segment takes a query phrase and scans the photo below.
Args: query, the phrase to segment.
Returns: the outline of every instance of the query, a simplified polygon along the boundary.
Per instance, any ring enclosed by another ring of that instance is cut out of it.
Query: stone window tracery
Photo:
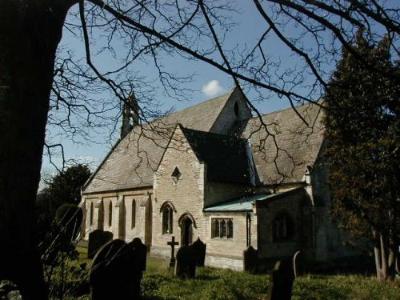
[[[233,237],[233,220],[230,218],[212,218],[211,221],[211,237],[214,238],[223,238],[232,239]]]

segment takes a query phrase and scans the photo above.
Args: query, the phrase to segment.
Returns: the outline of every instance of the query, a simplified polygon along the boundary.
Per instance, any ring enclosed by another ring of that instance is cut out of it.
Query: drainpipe
[[[251,246],[251,217],[250,213],[247,213],[246,216],[246,245],[247,247]]]

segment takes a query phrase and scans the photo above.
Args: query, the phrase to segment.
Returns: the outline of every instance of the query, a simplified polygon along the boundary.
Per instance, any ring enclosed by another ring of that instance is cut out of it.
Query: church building
[[[329,217],[330,199],[327,178],[327,170],[323,159],[324,139],[323,112],[318,105],[308,104],[271,113],[256,117],[252,116],[244,95],[236,88],[229,93],[155,120],[146,124],[136,124],[125,137],[119,140],[83,188],[81,205],[85,213],[83,236],[87,240],[91,231],[98,229],[112,232],[114,238],[130,241],[137,236],[147,245],[151,255],[170,257],[172,248],[167,244],[174,238],[180,245],[189,245],[198,239],[206,244],[206,265],[243,271],[243,253],[250,246],[256,249],[260,262],[293,255],[298,249],[310,261],[322,262],[335,259],[349,255],[349,251],[343,244],[344,236]]]

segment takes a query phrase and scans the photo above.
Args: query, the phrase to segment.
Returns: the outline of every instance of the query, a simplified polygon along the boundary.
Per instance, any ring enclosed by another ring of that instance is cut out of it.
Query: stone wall
[[[243,269],[243,251],[247,248],[246,225],[246,212],[207,213],[203,212],[204,204],[216,203],[220,201],[225,201],[240,195],[245,191],[244,187],[230,184],[208,183],[205,190],[205,175],[206,167],[200,163],[183,136],[181,131],[178,127],[173,138],[155,174],[154,181],[154,189],[153,214],[152,255],[170,257],[171,249],[167,244],[174,237],[181,247],[181,228],[178,221],[184,214],[190,214],[194,221],[193,232],[193,241],[199,238],[207,245],[206,252],[206,265],[218,267],[226,267],[237,270]],[[213,217],[233,219],[233,238],[211,238],[211,221]],[[173,226],[172,233],[162,233],[162,207],[166,202],[173,207]],[[250,223],[252,236],[248,240],[253,242],[255,247],[257,243],[257,218],[250,211]],[[171,176],[177,167],[182,176],[175,182]]]
[[[246,103],[245,99],[239,90],[235,89],[234,91],[221,112],[218,118],[211,129],[210,132],[226,134],[234,133],[231,130],[234,129],[237,122],[251,118],[251,112]]]
[[[338,224],[335,223],[331,216],[330,212],[332,204],[331,196],[329,188],[329,174],[327,164],[323,161],[321,156],[313,168],[311,174],[311,190],[308,192],[311,193],[315,203],[315,252],[315,257],[317,261],[323,261],[335,259],[348,256],[354,256],[361,255],[356,250],[346,246],[346,242],[351,239],[349,234],[339,229]]]
[[[150,246],[151,236],[149,241],[148,235],[151,234],[151,222],[149,210],[151,210],[150,201],[152,193],[152,189],[136,189],[128,191],[107,192],[95,194],[83,195],[82,200],[85,213],[84,234],[84,239],[87,240],[90,232],[94,230],[99,229],[112,232],[115,238],[119,238],[130,242],[133,238],[138,237],[148,246]],[[93,221],[91,225],[90,218],[90,211],[91,203],[94,204]],[[132,204],[135,203],[135,218],[132,218]],[[110,224],[110,202],[112,211],[111,222],[111,227]],[[134,225],[130,222],[135,219]]]
[[[169,256],[170,248],[167,244],[174,235],[177,242],[181,243],[181,230],[178,223],[179,219],[186,214],[190,214],[193,218],[195,224],[193,226],[193,241],[199,237],[201,238],[204,234],[204,227],[202,215],[204,194],[204,165],[199,162],[196,156],[184,137],[181,130],[177,128],[158,168],[154,176],[154,195],[152,219],[153,232],[152,237],[152,253],[158,255]],[[172,233],[162,233],[162,216],[161,207],[165,202],[169,202],[173,207],[173,222]],[[171,175],[174,171],[177,167],[182,176],[175,182]]]
[[[311,225],[311,215],[304,212],[311,206],[308,202],[309,200],[304,190],[299,189],[281,197],[277,197],[271,201],[258,202],[256,210],[257,211],[258,225],[258,242],[259,258],[273,258],[293,255],[297,250],[300,250],[308,252],[313,243],[310,240],[312,232],[307,231]],[[273,241],[273,221],[281,213],[288,215],[292,221],[294,226],[293,236],[289,239],[285,241]],[[307,255],[311,254],[305,253]]]

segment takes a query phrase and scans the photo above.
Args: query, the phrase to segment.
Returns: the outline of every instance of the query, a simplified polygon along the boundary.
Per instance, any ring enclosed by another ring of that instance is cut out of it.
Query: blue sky
[[[163,110],[173,109],[178,110],[185,108],[228,91],[233,87],[233,81],[229,76],[205,63],[185,60],[179,57],[164,56],[162,60],[165,68],[170,72],[180,75],[195,73],[194,79],[184,85],[193,90],[184,101],[178,101],[165,95],[160,87],[154,89],[153,94],[159,101]],[[264,21],[255,10],[251,1],[239,2],[239,13],[235,15],[236,26],[228,33],[224,46],[228,49],[233,49],[238,45],[242,47],[252,47],[254,43],[261,35],[266,26]],[[55,128],[49,126],[48,131],[52,137],[50,143],[62,143],[64,147],[66,158],[72,158],[82,162],[90,162],[92,169],[101,161],[116,140],[117,134],[111,141],[101,134],[95,134],[94,142],[83,141],[79,143],[72,142]],[[61,45],[63,51],[73,51],[77,57],[83,56],[83,44],[80,36],[74,36],[65,29]],[[254,103],[261,113],[266,113],[288,107],[289,103],[283,99],[279,99],[275,96],[267,95],[263,102]],[[288,51],[275,37],[268,40],[267,55],[272,57],[276,55],[284,58],[284,64],[289,65],[294,63]],[[109,56],[103,56],[94,57],[95,64],[104,72],[118,65],[116,60]],[[154,77],[156,73],[155,68],[145,64],[138,65],[138,73],[150,79]],[[50,164],[46,154],[43,161],[42,174],[52,174],[56,171]],[[117,43],[116,50],[124,52],[123,46]],[[103,40],[99,37],[96,41],[96,46],[100,46]],[[53,160],[59,163],[61,158],[54,155]],[[247,95],[252,101],[252,90]],[[108,94],[103,97],[110,97]]]

